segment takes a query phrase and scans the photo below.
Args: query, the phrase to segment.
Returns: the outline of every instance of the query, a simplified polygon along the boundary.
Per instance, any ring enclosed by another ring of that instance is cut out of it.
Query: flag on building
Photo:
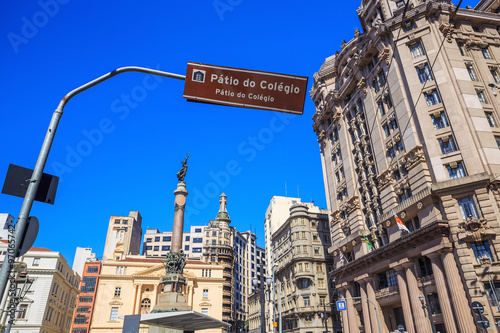
[[[364,236],[362,232],[360,231],[361,234],[369,248],[371,250],[373,247],[371,243],[368,239],[368,238]]]
[[[343,266],[346,261],[348,263],[349,262],[343,253],[340,249],[341,248],[338,248],[339,252],[340,262],[341,266],[342,264]]]
[[[399,230],[403,230],[407,232],[410,232],[408,228],[404,225],[400,219],[395,213],[393,210],[393,213]]]

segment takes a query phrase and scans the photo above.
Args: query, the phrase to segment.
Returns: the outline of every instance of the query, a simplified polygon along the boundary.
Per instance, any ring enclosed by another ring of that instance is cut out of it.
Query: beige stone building
[[[123,327],[123,320],[120,316],[135,314],[145,314],[150,312],[157,302],[158,296],[161,291],[158,286],[160,278],[165,275],[165,269],[161,259],[148,259],[143,256],[128,256],[121,260],[113,260],[103,261],[95,303],[91,326],[91,332],[121,332]],[[223,267],[208,264],[198,260],[187,260],[184,269],[184,275],[188,281],[188,303],[194,311],[207,315],[216,319],[222,320],[222,305]],[[207,330],[207,331],[220,333],[220,329]]]
[[[123,316],[128,315],[149,313],[157,303],[158,297],[161,292],[159,285],[160,280],[165,274],[164,258],[149,258],[139,254],[141,237],[141,233],[136,231],[141,230],[142,219],[139,212],[131,212],[129,217],[114,216],[110,218],[106,242],[105,252],[99,277],[99,284],[96,293],[90,332],[121,332],[123,328]],[[225,280],[223,276],[224,267],[203,262],[199,260],[186,260],[184,275],[187,279],[187,301],[192,310],[220,320],[223,320],[223,288]],[[207,331],[220,333],[220,328]]]
[[[330,330],[340,329],[340,318],[331,309],[331,297],[333,293],[328,277],[328,272],[333,266],[333,260],[327,251],[331,244],[330,234],[328,224],[328,210],[309,211],[308,205],[297,203],[292,206],[289,211],[289,217],[286,221],[272,236],[272,244],[274,255],[275,294],[273,298],[274,310],[271,306],[270,316],[275,317],[277,322],[279,317],[279,306],[281,302],[282,320],[282,331],[306,333],[305,332],[321,333],[326,331],[324,317],[328,318],[327,324]]]
[[[409,332],[475,332],[479,328],[494,332],[500,317],[500,252],[499,233],[500,125],[498,96],[500,51],[498,0],[481,1],[475,8],[457,8],[447,0],[433,1],[414,0],[400,1],[362,0],[357,12],[363,29],[354,31],[354,38],[342,43],[340,51],[327,58],[314,78],[311,96],[317,106],[313,124],[320,146],[333,245],[329,250],[336,260],[332,274],[340,297],[346,299],[347,310],[342,312],[343,332],[378,332],[378,317],[382,332],[394,332],[400,324]],[[401,231],[395,220],[395,213],[410,231]],[[482,305],[473,310],[473,301]],[[341,263],[341,253],[349,261]]]

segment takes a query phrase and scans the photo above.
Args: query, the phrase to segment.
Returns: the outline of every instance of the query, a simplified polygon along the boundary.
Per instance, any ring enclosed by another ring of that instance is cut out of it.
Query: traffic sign
[[[476,301],[474,302],[472,302],[471,306],[473,311],[477,312],[479,314],[483,314],[484,310],[484,306],[480,303]]]
[[[345,301],[338,301],[336,302],[337,310],[339,311],[346,310],[346,305]]]
[[[302,115],[307,91],[308,78],[303,76],[297,76],[268,72],[235,68],[188,62],[183,97],[190,101],[200,102],[248,108],[270,110]]]
[[[480,328],[488,328],[490,327],[490,323],[488,319],[484,316],[483,315],[479,315],[475,317],[476,322]]]

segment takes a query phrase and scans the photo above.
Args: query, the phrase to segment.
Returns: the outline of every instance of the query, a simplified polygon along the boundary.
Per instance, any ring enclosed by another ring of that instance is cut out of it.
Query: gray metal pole
[[[279,333],[282,333],[282,303],[281,292],[281,288],[282,284],[280,282],[279,293]]]
[[[324,310],[324,315],[325,325],[325,329],[326,333],[330,333],[328,331],[328,328],[327,323],[328,319],[326,311],[326,303],[323,304]]]
[[[60,102],[52,117],[39,155],[20,211],[19,216],[14,228],[14,237],[9,238],[8,252],[5,256],[0,272],[0,300],[4,295],[11,269],[13,268],[13,260],[19,253],[22,237],[26,231],[28,223],[28,219],[40,182],[42,175],[59,122],[62,116],[64,107],[69,100],[78,94],[88,89],[121,73],[130,72],[141,72],[181,80],[185,80],[185,76],[141,67],[130,66],[116,69],[73,90],[66,95]]]
[[[265,310],[265,291],[264,289],[265,285],[264,270],[264,266],[262,260],[261,261],[261,282],[260,291],[261,311],[261,333],[266,333]]]

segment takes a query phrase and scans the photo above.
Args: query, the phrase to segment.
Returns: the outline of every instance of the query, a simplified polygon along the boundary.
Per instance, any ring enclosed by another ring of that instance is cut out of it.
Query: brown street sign
[[[307,77],[266,72],[188,62],[183,97],[190,101],[203,102],[224,105],[259,109],[270,110],[302,115],[303,111],[308,81]]]

